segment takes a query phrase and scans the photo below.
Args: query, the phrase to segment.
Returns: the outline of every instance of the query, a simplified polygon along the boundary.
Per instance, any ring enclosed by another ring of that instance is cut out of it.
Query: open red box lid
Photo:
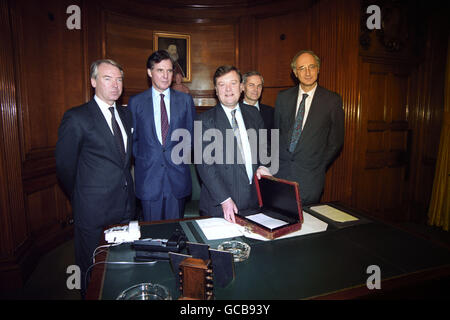
[[[301,201],[299,191],[299,186],[297,182],[290,181],[269,176],[262,176],[259,181],[255,176],[254,180],[259,202],[259,208],[240,211],[236,216],[236,222],[241,225],[248,227],[252,231],[262,235],[267,238],[273,239],[295,231],[300,230],[303,222],[303,214]],[[258,213],[262,213],[267,216],[286,222],[287,224],[278,227],[270,228],[260,224],[247,217]]]
[[[254,179],[260,208],[280,213],[281,215],[285,216],[291,220],[298,222],[303,223],[303,216],[302,205],[299,190],[299,186],[297,182],[276,178],[272,176],[262,176],[259,181],[255,175]]]

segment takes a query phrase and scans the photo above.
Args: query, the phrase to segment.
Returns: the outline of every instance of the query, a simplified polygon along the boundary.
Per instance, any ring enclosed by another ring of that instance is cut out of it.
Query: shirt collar
[[[111,106],[116,107],[116,103],[114,101],[113,105],[109,105],[98,97],[96,94],[94,97],[94,99],[97,103],[99,107],[103,110],[105,110],[109,111],[109,109]]]
[[[260,110],[259,101],[255,101],[257,102],[253,105],[246,102],[244,98],[244,101],[243,102],[248,105],[256,107],[259,111]]]
[[[318,84],[316,83],[314,88],[308,92],[304,92],[304,91],[299,83],[299,95],[301,98],[303,94],[307,94],[309,99],[313,97],[318,86]]]
[[[222,104],[221,105],[224,110],[227,114],[231,114],[232,111],[235,110],[238,112],[239,111],[240,113],[240,108],[239,103],[232,109],[231,109],[227,107]]]
[[[157,90],[153,87],[152,88],[152,95],[155,97],[160,97],[160,94],[164,94],[165,99],[166,98],[170,98],[170,88],[168,88],[162,92],[162,93]]]

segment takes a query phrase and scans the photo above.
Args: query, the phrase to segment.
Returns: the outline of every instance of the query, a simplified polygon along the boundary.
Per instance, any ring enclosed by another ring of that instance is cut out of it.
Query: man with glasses
[[[279,156],[280,166],[277,177],[298,182],[303,206],[319,202],[324,185],[326,171],[339,152],[344,142],[344,115],[341,96],[322,87],[317,84],[320,67],[320,59],[313,51],[300,51],[294,56],[291,65],[294,74],[299,81],[298,86],[282,91],[278,94],[275,106],[274,123],[275,128],[279,130],[280,140]]]
[[[192,138],[195,113],[194,101],[190,95],[171,89],[174,62],[167,51],[161,49],[151,54],[147,62],[147,73],[152,83],[152,88],[130,98],[129,105],[132,115],[134,132],[133,137],[133,152],[135,159],[135,180],[136,196],[141,200],[143,221],[151,221],[183,218],[184,212],[185,200],[191,193],[192,185],[189,165],[184,163],[176,164],[171,157],[173,148],[184,139],[175,133],[172,141],[172,133],[177,129],[186,129]],[[178,153],[177,157],[183,158],[186,156]],[[180,152],[189,152],[187,149]]]

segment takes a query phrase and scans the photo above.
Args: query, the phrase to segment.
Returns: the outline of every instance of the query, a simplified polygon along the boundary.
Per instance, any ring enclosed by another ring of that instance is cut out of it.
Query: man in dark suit
[[[129,99],[129,105],[132,115],[134,131],[133,136],[133,150],[135,161],[136,196],[142,201],[143,221],[152,221],[168,219],[178,219],[184,216],[185,198],[191,194],[192,186],[190,168],[186,162],[179,164],[172,159],[172,150],[180,142],[181,138],[174,139],[171,134],[178,129],[187,130],[192,138],[193,132],[193,124],[195,116],[195,109],[192,97],[188,94],[171,89],[173,73],[173,63],[167,51],[161,49],[151,54],[147,62],[147,72],[152,82],[153,87]],[[190,149],[182,151],[190,154]]]
[[[197,119],[201,121],[203,133],[208,132],[217,135],[216,140],[224,142],[211,152],[210,159],[206,151],[208,146],[205,138],[198,135],[194,139],[200,140],[204,150],[202,162],[196,166],[202,182],[200,200],[200,214],[219,217],[224,217],[227,221],[235,222],[235,214],[240,210],[257,207],[257,200],[256,191],[253,182],[253,176],[256,170],[258,178],[261,174],[270,175],[268,169],[262,166],[258,167],[257,154],[258,141],[249,141],[257,137],[259,129],[264,129],[264,123],[257,109],[239,102],[240,95],[242,91],[241,74],[235,66],[222,66],[217,69],[214,75],[214,84],[219,102],[215,107],[199,115]],[[251,137],[247,131],[253,129],[256,134]],[[226,137],[231,134],[231,140]]]
[[[91,65],[91,83],[95,90],[95,97],[86,104],[71,109],[65,112],[59,128],[55,154],[57,175],[64,189],[71,201],[74,219],[74,238],[76,263],[80,267],[82,275],[81,283],[83,297],[85,292],[85,277],[87,269],[92,263],[92,255],[102,236],[104,228],[110,225],[126,223],[135,218],[135,201],[134,186],[130,169],[131,165],[132,136],[131,115],[127,109],[116,105],[116,101],[122,93],[123,83],[123,72],[121,66],[111,60],[98,60]]]
[[[263,88],[264,84],[264,80],[262,76],[259,72],[255,71],[251,71],[243,74],[243,86],[244,96],[243,103],[248,105],[255,106],[259,110],[265,124],[265,128],[269,130],[273,129],[274,125],[274,109],[270,106],[263,104],[259,102]]]
[[[275,128],[279,129],[280,139],[279,153],[280,157],[279,171],[277,177],[299,182],[302,204],[306,205],[319,202],[324,185],[326,169],[332,162],[342,147],[344,140],[344,114],[341,97],[337,94],[318,85],[317,81],[320,68],[320,59],[311,51],[300,51],[293,59],[291,65],[293,72],[300,82],[299,86],[282,91],[278,94],[275,106]]]

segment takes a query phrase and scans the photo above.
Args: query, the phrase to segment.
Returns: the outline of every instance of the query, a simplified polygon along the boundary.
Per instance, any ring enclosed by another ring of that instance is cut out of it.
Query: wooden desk
[[[353,299],[375,294],[382,296],[400,288],[438,278],[450,279],[450,249],[436,244],[391,226],[366,219],[365,223],[339,228],[329,225],[327,231],[288,239],[266,242],[245,238],[240,238],[252,247],[249,260],[235,264],[235,280],[225,288],[215,288],[215,296],[217,300],[268,299]],[[121,291],[135,284],[143,282],[155,282],[168,287],[174,299],[179,296],[169,262],[157,262],[154,266],[116,265],[100,264],[94,267],[87,295],[87,299],[115,299]],[[164,223],[146,224],[141,227],[142,237],[167,238],[177,227],[192,231],[196,226],[196,222],[192,221],[172,221]],[[96,261],[133,261],[134,253],[130,245],[126,244],[111,248],[105,253],[96,257]],[[369,290],[365,284],[371,273],[367,273],[367,268],[373,264],[381,269],[381,289]],[[223,240],[209,242],[203,237],[189,233],[188,237],[189,241],[206,242],[213,248]]]

